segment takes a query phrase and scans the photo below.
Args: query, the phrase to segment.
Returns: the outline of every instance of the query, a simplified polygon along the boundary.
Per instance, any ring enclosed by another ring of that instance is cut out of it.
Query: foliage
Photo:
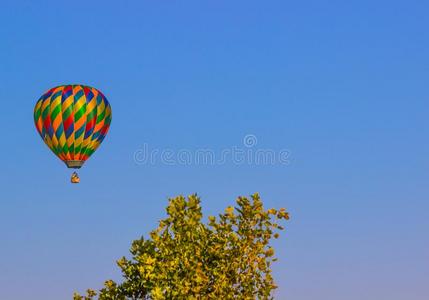
[[[207,224],[203,224],[200,200],[195,194],[187,198],[180,196],[170,199],[167,209],[167,218],[159,222],[159,226],[150,233],[150,239],[142,238],[133,242],[131,248],[132,260],[123,257],[116,262],[122,271],[124,280],[121,284],[110,280],[106,281],[103,288],[98,292],[98,300],[161,299],[272,299],[272,291],[276,288],[271,273],[271,263],[275,261],[273,248],[269,244],[270,240],[279,236],[276,231],[284,229],[277,223],[282,219],[289,219],[288,213],[283,209],[278,210],[274,209],[265,210],[258,194],[253,194],[251,198],[241,197],[237,198],[237,207],[229,207],[217,217],[210,216]],[[97,292],[88,289],[86,296],[74,295],[74,300],[88,300],[95,299]]]

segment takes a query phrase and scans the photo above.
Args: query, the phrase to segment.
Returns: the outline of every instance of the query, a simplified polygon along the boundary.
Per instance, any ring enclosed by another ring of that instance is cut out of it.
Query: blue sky
[[[73,1],[68,4],[55,1],[1,1],[0,20],[0,80],[2,171],[0,175],[0,298],[9,300],[34,299],[49,300],[70,299],[73,291],[100,287],[104,279],[120,277],[114,261],[127,253],[131,241],[151,230],[164,215],[168,197],[196,192],[201,196],[206,216],[220,212],[238,196],[259,192],[268,207],[286,207],[292,216],[281,239],[275,242],[279,261],[274,269],[279,288],[275,299],[380,300],[421,300],[427,298],[429,269],[429,195],[428,88],[429,62],[428,3],[424,1],[124,1]],[[39,96],[49,88],[63,83],[83,83],[99,88],[111,102],[113,113],[111,129],[103,144],[80,172],[81,184],[77,186],[69,184],[70,171],[48,151],[35,130],[32,117],[33,107]],[[137,164],[133,155],[146,143],[150,148],[178,150],[212,149],[216,153],[235,146],[243,148],[243,137],[250,133],[258,139],[254,149],[290,150],[289,164],[262,165],[225,163],[212,165],[168,165],[159,161],[153,165]]]

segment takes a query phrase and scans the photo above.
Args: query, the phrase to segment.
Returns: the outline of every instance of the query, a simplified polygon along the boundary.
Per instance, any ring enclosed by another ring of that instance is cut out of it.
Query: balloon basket
[[[71,176],[71,182],[72,184],[76,184],[80,182],[80,179],[77,173],[78,172],[73,172]]]

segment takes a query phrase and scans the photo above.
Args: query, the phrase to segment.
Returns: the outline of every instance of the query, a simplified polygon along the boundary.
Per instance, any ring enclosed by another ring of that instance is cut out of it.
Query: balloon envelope
[[[42,138],[46,144],[53,152],[58,157],[70,168],[80,168],[84,163],[94,152],[102,142],[108,132],[112,117],[111,106],[103,94],[95,88],[82,85],[63,85],[51,89],[41,96],[37,102],[34,109],[34,119],[36,128]]]

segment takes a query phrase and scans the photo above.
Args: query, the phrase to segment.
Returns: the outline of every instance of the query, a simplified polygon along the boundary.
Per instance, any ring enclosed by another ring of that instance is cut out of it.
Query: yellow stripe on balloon
[[[75,138],[75,160],[80,160],[81,152],[83,146],[84,136],[84,132],[77,138]],[[84,117],[86,118],[87,111],[86,113],[85,111]],[[85,123],[83,123],[83,126],[85,126]]]
[[[103,100],[97,107],[97,117],[101,115],[105,109],[105,104]],[[101,130],[104,125],[104,119],[103,119],[95,126],[94,131],[95,133]]]
[[[97,98],[99,95],[100,94],[99,91],[94,88],[91,88],[94,95],[93,99],[95,102],[96,111],[95,122],[96,122],[98,117],[100,114],[104,109],[104,101],[97,105]],[[88,140],[87,149],[92,150],[94,149],[94,145],[96,142],[97,141],[93,139],[95,133],[99,130],[100,126],[96,124],[94,124],[94,128],[92,133],[88,138]],[[103,122],[104,124],[104,119]]]
[[[74,134],[72,134],[68,137],[66,137],[66,141],[68,149],[66,156],[67,160],[72,160],[73,158],[74,153],[71,153],[70,149],[73,145],[74,141]],[[70,96],[69,96],[63,101],[62,106],[62,111],[65,112],[70,106],[73,110],[74,101],[74,98],[72,93]],[[71,116],[73,116],[73,112],[72,111]]]
[[[106,110],[105,119],[107,119],[107,117],[111,117],[111,111],[112,113],[111,108],[111,106],[110,105],[106,107]]]
[[[44,140],[45,144],[52,150],[53,149],[53,145],[51,140],[49,136],[46,134]]]
[[[87,148],[89,144],[91,141],[94,131],[92,133],[85,138],[84,136],[84,139],[82,143],[82,148],[79,155],[79,159],[83,159],[82,158],[85,153],[81,151]],[[90,122],[92,121],[90,120],[88,120],[88,116],[94,109],[96,105],[96,97],[93,97],[87,104],[87,113],[85,119],[86,117],[87,123]],[[97,115],[96,114],[92,117],[95,118],[96,118]]]
[[[74,152],[74,158],[75,160],[79,160],[80,156],[80,151],[82,144],[84,136],[84,132],[83,127],[85,126],[86,122],[86,114],[87,116],[86,107],[86,96],[85,96],[83,88],[80,86],[76,86],[73,91],[75,95],[80,92],[82,92],[83,93],[81,97],[75,102],[74,111],[74,116],[82,109],[83,109],[83,113],[78,120],[75,119],[75,125],[74,129],[75,133]],[[81,131],[80,135],[76,137],[76,134],[80,131]]]
[[[52,145],[52,143],[48,135],[48,132],[49,128],[45,128],[45,125],[42,116],[42,125],[41,130],[44,131],[44,137],[45,135],[44,141],[48,146],[51,150],[53,150]],[[43,112],[47,109],[50,104],[50,99],[48,96],[48,98],[43,100],[43,102],[41,106],[41,115],[43,115]]]
[[[88,148],[94,150],[94,151],[98,148],[99,144],[98,142],[98,138],[94,139],[94,134],[98,133],[103,127],[104,125],[105,118],[103,118],[99,123],[95,125],[94,131],[91,138],[93,138],[92,139]],[[97,107],[97,118],[102,114],[105,109],[105,103],[106,102],[102,101],[101,102]]]
[[[40,110],[40,114],[37,120],[34,120],[36,125],[36,127],[40,133],[41,134],[42,129],[43,125],[42,118],[41,109],[43,100],[39,100],[36,104],[34,111]]]
[[[51,120],[53,129],[54,131],[54,136],[52,140],[53,144],[56,148],[58,152],[58,157],[63,160],[65,159],[65,155],[62,150],[64,145],[64,140],[66,139],[59,139],[56,134],[60,126],[62,126],[62,116],[61,105],[62,93],[59,93],[53,100],[51,97],[51,104],[50,113],[51,117],[53,115],[53,111],[59,107],[60,109],[54,120]],[[64,135],[64,131],[62,134]],[[63,143],[60,142],[63,141]]]

